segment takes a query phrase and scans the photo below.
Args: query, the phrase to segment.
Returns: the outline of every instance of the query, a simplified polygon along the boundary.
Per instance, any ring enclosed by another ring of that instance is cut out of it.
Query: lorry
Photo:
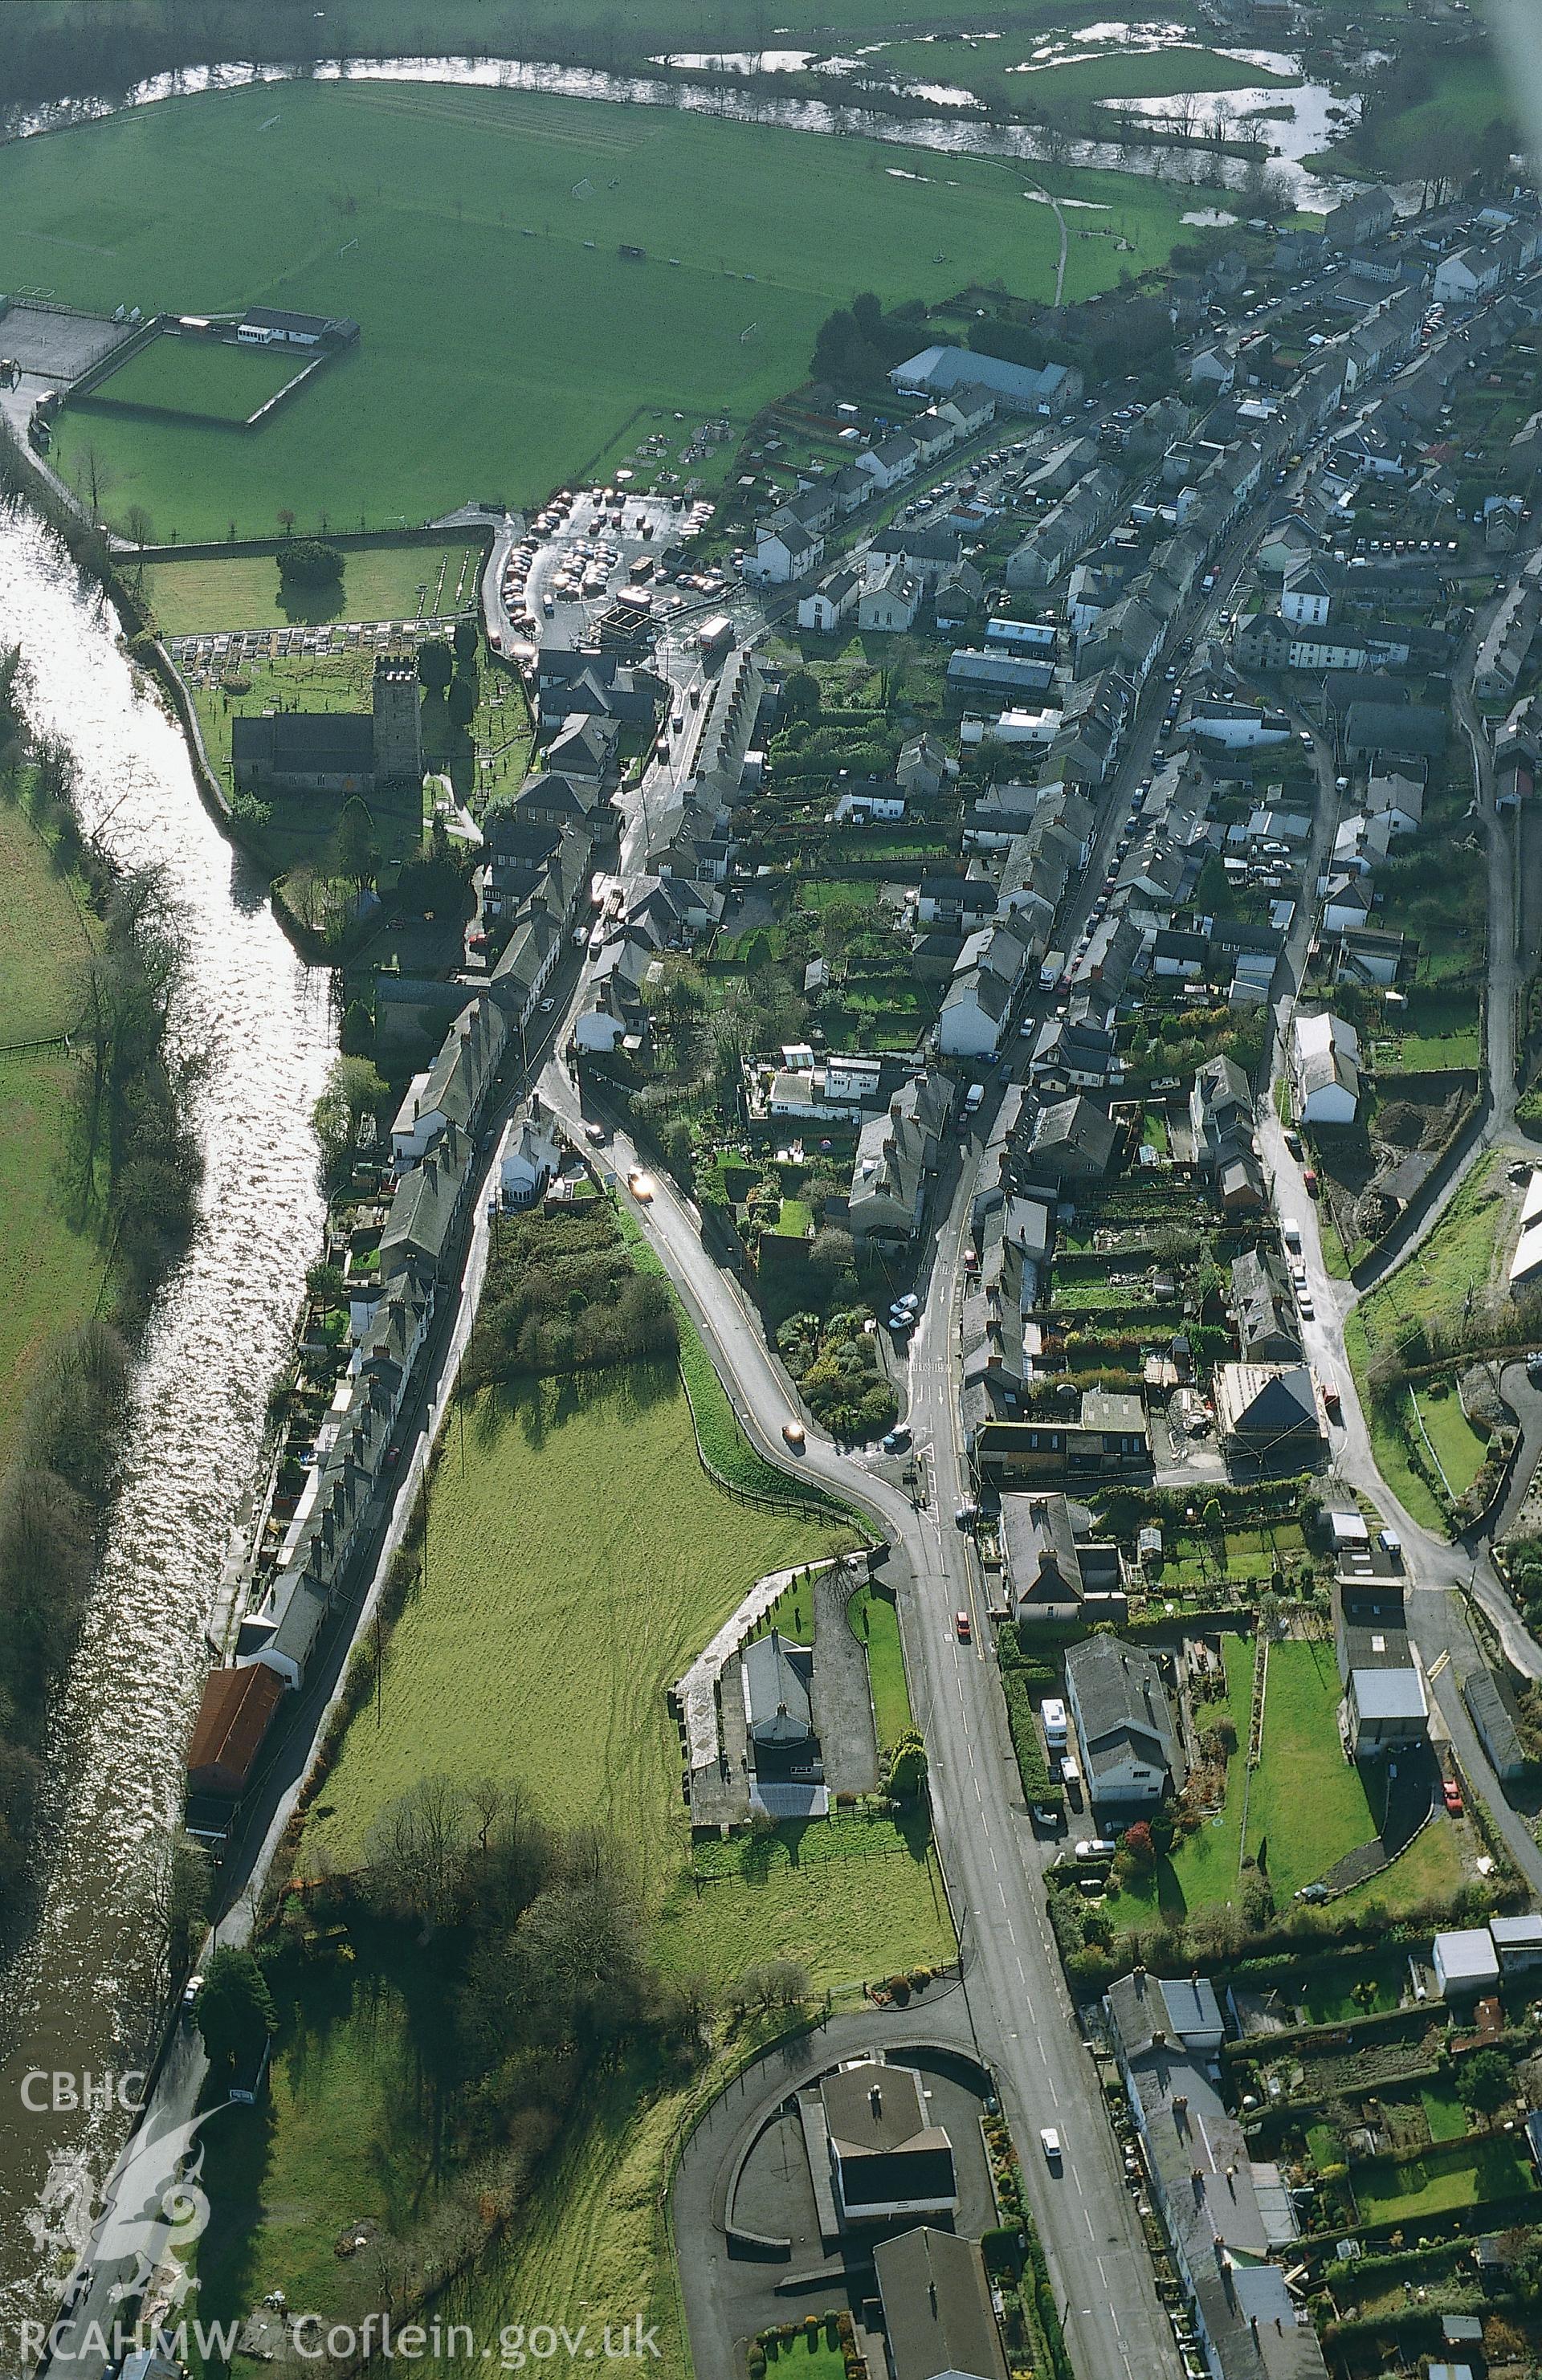
[[[1054,990],[1066,965],[1066,955],[1062,951],[1051,950],[1047,953],[1041,962],[1039,971],[1039,990],[1045,992]]]
[[[703,623],[698,634],[698,646],[703,656],[721,656],[732,650],[735,641],[735,632],[732,620],[725,615],[716,615]]]

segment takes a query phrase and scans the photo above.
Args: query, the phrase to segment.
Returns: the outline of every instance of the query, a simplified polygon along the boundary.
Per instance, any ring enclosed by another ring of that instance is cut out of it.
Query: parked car
[[[1111,1840],[1100,1837],[1079,1840],[1075,1846],[1075,1853],[1077,1860],[1113,1859],[1117,1849],[1115,1842]]]
[[[1462,1816],[1464,1813],[1464,1803],[1460,1788],[1454,1779],[1446,1779],[1442,1786],[1442,1799],[1447,1812],[1453,1816]]]

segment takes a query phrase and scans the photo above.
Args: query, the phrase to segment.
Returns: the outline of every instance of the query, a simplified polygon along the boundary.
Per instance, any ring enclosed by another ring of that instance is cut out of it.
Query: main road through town
[[[953,1517],[966,1490],[956,1434],[953,1354],[969,1202],[967,1167],[930,1243],[925,1313],[912,1346],[909,1419],[929,1491],[921,1504],[810,1428],[798,1469],[871,1514],[896,1552],[903,1633],[913,1701],[926,1735],[939,1847],[960,1933],[971,2015],[980,2050],[991,2065],[1023,2157],[1029,2200],[1043,2237],[1075,2364],[1087,2380],[1139,2380],[1180,2370],[1172,2332],[1158,2300],[1137,2215],[1123,2176],[1096,2070],[1075,2018],[1045,1915],[1038,1849],[1023,1803],[968,1542]],[[635,1212],[714,1355],[748,1436],[763,1453],[790,1470],[782,1425],[804,1415],[738,1283],[704,1247],[696,1212],[657,1177],[652,1198]],[[586,1122],[571,1077],[555,1062],[541,1076],[541,1091],[577,1136]],[[613,1130],[605,1154],[623,1179],[642,1161],[624,1132]],[[1064,2143],[1063,2173],[1051,2177],[1038,2149],[1038,2133],[1051,2125]],[[960,1642],[954,1615],[970,1614],[969,1642]]]

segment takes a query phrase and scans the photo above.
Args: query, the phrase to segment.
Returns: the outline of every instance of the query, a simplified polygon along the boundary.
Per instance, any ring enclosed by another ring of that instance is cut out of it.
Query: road
[[[1171,2327],[1156,2298],[1150,2263],[1116,2154],[1092,2060],[1076,2024],[1045,1915],[1041,1852],[1023,1806],[969,1543],[952,1518],[967,1491],[956,1431],[953,1353],[970,1190],[966,1173],[929,1243],[926,1310],[910,1354],[910,1426],[929,1481],[929,1500],[919,1512],[898,1488],[807,1427],[806,1453],[795,1465],[782,1439],[783,1423],[804,1417],[796,1397],[766,1346],[759,1319],[741,1286],[704,1248],[696,1212],[656,1173],[654,1198],[635,1212],[711,1351],[751,1439],[771,1461],[811,1476],[869,1513],[892,1546],[913,1704],[927,1738],[939,1846],[961,1936],[973,2020],[1023,2154],[1028,2193],[1046,2245],[1077,2371],[1090,2380],[1137,2380],[1180,2369]],[[566,1071],[548,1065],[540,1090],[577,1137],[586,1119]],[[1055,2125],[1066,2144],[1063,2176],[1052,2179],[1032,2146],[1043,2124]],[[601,1156],[624,1176],[643,1160],[625,1132],[613,1128]],[[959,1643],[953,1614],[970,1612],[972,1643]]]

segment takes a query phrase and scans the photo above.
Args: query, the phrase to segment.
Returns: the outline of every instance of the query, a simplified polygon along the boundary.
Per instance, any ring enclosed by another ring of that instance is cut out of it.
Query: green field
[[[739,419],[805,378],[818,322],[865,285],[888,302],[950,296],[969,277],[1039,297],[1051,291],[1059,235],[1049,209],[1026,200],[1026,177],[995,163],[636,108],[446,87],[308,84],[167,102],[94,126],[0,151],[0,286],[48,285],[71,304],[111,309],[127,291],[144,304],[212,313],[259,301],[357,317],[362,340],[252,436],[66,408],[55,454],[67,477],[94,475],[109,516],[142,507],[160,540],[273,530],[283,509],[308,529],[422,521],[473,495],[518,503],[601,462],[658,419],[684,440],[710,414]],[[1048,179],[1118,213],[1133,253],[1106,239],[1073,241],[1065,296],[1073,299],[1166,259],[1192,193],[1133,176],[1056,172]],[[619,258],[621,241],[646,248],[645,263]]]
[[[1097,122],[1097,103],[1104,100],[1172,97],[1191,93],[1223,95],[1239,89],[1292,88],[1289,79],[1196,43],[1147,51],[1115,42],[1099,43],[1089,55],[1073,37],[1046,56],[1043,39],[1009,35],[986,42],[956,37],[896,39],[876,53],[875,65],[882,73],[965,88],[1004,109],[1042,112],[1087,126]],[[1208,129],[1209,111],[1201,109],[1197,122]]]
[[[711,0],[640,0],[621,18],[607,0],[567,0],[562,30],[611,62],[644,62],[662,48],[702,50],[766,40],[772,29],[763,15],[731,14]],[[518,16],[491,17],[485,0],[438,0],[430,21],[419,0],[356,0],[347,20],[347,41],[355,56],[419,54],[425,49],[547,56],[553,52]],[[195,43],[184,57],[292,57],[326,42],[309,8],[275,6],[274,0],[212,0],[200,11]],[[844,0],[833,12],[826,0],[788,0],[777,9],[777,30],[839,46],[894,30],[895,19],[881,0]],[[1056,30],[1106,15],[1101,0],[1015,0],[1008,10],[991,15],[991,22]],[[179,32],[186,20],[176,0],[116,0],[115,13],[163,37]],[[76,25],[75,0],[14,0],[14,13],[42,25]],[[915,30],[954,22],[971,28],[981,20],[975,0],[934,0]],[[1169,19],[1186,20],[1192,12],[1184,6],[1163,12]]]
[[[313,358],[292,348],[273,350],[205,339],[162,334],[134,354],[79,403],[87,411],[133,406],[152,407],[185,415],[208,417],[237,428],[297,378]]]
[[[362,623],[394,621],[455,613],[475,606],[482,556],[480,544],[449,537],[443,543],[367,547],[346,552],[343,579],[312,589],[281,581],[274,557],[243,555],[148,563],[142,569],[142,587],[164,635],[170,637],[209,630],[261,629],[343,621]]]
[[[886,1819],[782,1828],[768,1842],[703,1846],[699,1896],[690,1881],[677,1742],[663,1693],[756,1575],[816,1556],[835,1540],[828,1524],[737,1504],[701,1472],[683,1390],[669,1369],[635,1366],[609,1380],[547,1384],[505,1401],[489,1393],[450,1430],[430,1502],[427,1577],[395,1627],[379,1700],[356,1718],[305,1833],[300,1864],[353,1865],[374,1811],[431,1766],[456,1776],[516,1775],[553,1819],[601,1821],[631,1849],[654,1912],[653,1950],[663,1965],[730,1983],[753,1961],[788,1955],[806,1962],[817,1987],[838,1988],[953,1955],[953,1939],[934,1853]],[[208,2305],[235,2310],[276,2285],[331,2301],[338,2286],[331,2248],[339,2226],[366,2214],[404,2223],[431,2209],[437,2182],[421,2135],[433,2095],[436,2032],[423,1982],[433,1963],[406,1956],[382,1973],[308,1986],[302,2018],[280,2044],[271,2109],[218,2145],[217,2216],[200,2257]],[[457,2291],[453,2313],[486,2336],[538,2306],[553,2320],[621,2321],[641,2305],[662,2319],[661,2374],[683,2380],[686,2368],[659,2210],[667,2161],[697,2094],[711,2081],[623,2069],[572,2132],[529,2216]]]
[[[40,837],[13,802],[0,800],[0,1006],[7,1051],[0,1051],[0,1207],[7,1224],[0,1248],[0,1467],[7,1457],[31,1367],[51,1336],[85,1318],[94,1308],[103,1276],[101,1251],[90,1228],[72,1229],[58,1172],[66,1149],[74,1067],[63,1049],[20,1051],[14,1045],[60,1035],[77,1022],[88,941],[69,884],[56,871]]]
[[[602,1819],[633,1847],[656,1896],[682,1864],[686,1836],[677,1742],[663,1695],[758,1575],[820,1555],[831,1540],[820,1524],[737,1503],[708,1480],[697,1459],[686,1397],[673,1370],[636,1367],[612,1381],[552,1384],[513,1398],[488,1392],[465,1417],[464,1461],[457,1420],[432,1492],[429,1529],[431,1592],[418,1595],[396,1623],[378,1707],[354,1726],[307,1829],[305,1847],[344,1870],[356,1864],[373,1814],[420,1772],[428,1755],[451,1776],[516,1775],[553,1819]]]

